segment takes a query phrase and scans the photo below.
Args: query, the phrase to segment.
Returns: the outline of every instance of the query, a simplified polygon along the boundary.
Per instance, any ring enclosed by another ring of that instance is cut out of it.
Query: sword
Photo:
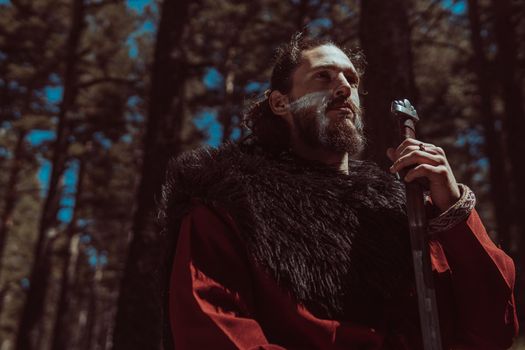
[[[427,221],[424,203],[423,186],[421,182],[415,181],[406,184],[407,211],[409,224],[412,257],[414,270],[419,310],[419,314],[424,350],[442,350],[441,338],[439,326],[438,313],[432,274],[428,241],[427,225]],[[400,142],[407,138],[415,138],[415,125],[419,118],[415,109],[407,99],[393,101],[391,105],[391,112],[394,118],[398,121]],[[403,169],[401,175],[402,179],[406,173],[407,169]]]

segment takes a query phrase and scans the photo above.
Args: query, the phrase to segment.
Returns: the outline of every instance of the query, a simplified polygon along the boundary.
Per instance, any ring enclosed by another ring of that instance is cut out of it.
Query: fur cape
[[[196,198],[208,205],[226,209],[236,222],[250,257],[267,271],[298,302],[320,317],[345,320],[350,313],[355,322],[357,306],[375,305],[392,302],[406,294],[413,280],[403,184],[371,162],[350,160],[348,175],[319,163],[307,162],[288,153],[270,154],[253,145],[228,144],[218,149],[204,148],[186,153],[171,162],[163,192],[163,203],[161,213],[166,234],[172,235],[178,232],[181,218],[189,211],[191,199]]]

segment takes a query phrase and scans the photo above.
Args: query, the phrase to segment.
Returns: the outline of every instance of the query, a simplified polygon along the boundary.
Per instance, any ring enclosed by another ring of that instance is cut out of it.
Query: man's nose
[[[334,91],[334,97],[349,97],[351,93],[351,89],[350,85],[346,79],[343,74],[341,74],[336,81],[337,81],[337,84]]]

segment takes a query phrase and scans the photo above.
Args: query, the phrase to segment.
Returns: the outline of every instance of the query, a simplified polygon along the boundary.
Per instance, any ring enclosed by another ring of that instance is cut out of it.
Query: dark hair
[[[282,45],[277,48],[270,81],[270,89],[266,91],[263,97],[257,99],[250,104],[244,114],[244,124],[251,132],[250,136],[256,140],[260,145],[271,151],[281,151],[289,148],[289,128],[284,119],[274,114],[271,109],[269,103],[269,97],[272,91],[278,91],[284,94],[288,94],[291,90],[293,85],[292,78],[294,72],[301,62],[303,52],[325,45],[332,45],[342,50],[350,59],[354,65],[359,75],[363,75],[365,63],[363,52],[359,50],[349,50],[339,46],[333,42],[327,39],[307,38],[301,31],[294,34],[289,42]]]

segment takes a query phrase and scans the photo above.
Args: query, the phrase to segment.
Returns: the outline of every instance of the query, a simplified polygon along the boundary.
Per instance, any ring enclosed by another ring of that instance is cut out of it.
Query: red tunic
[[[175,349],[320,349],[420,349],[420,341],[418,332],[387,340],[383,332],[356,324],[317,318],[283,291],[270,275],[252,261],[247,254],[234,221],[225,211],[195,204],[189,214],[183,219],[171,276],[169,313]],[[506,349],[510,346],[518,328],[513,295],[515,269],[512,260],[490,240],[477,213],[473,210],[467,220],[440,234],[431,243],[431,258],[434,272],[444,346],[448,349]],[[413,310],[414,317],[417,321],[417,310]],[[408,303],[399,307],[411,307]]]

